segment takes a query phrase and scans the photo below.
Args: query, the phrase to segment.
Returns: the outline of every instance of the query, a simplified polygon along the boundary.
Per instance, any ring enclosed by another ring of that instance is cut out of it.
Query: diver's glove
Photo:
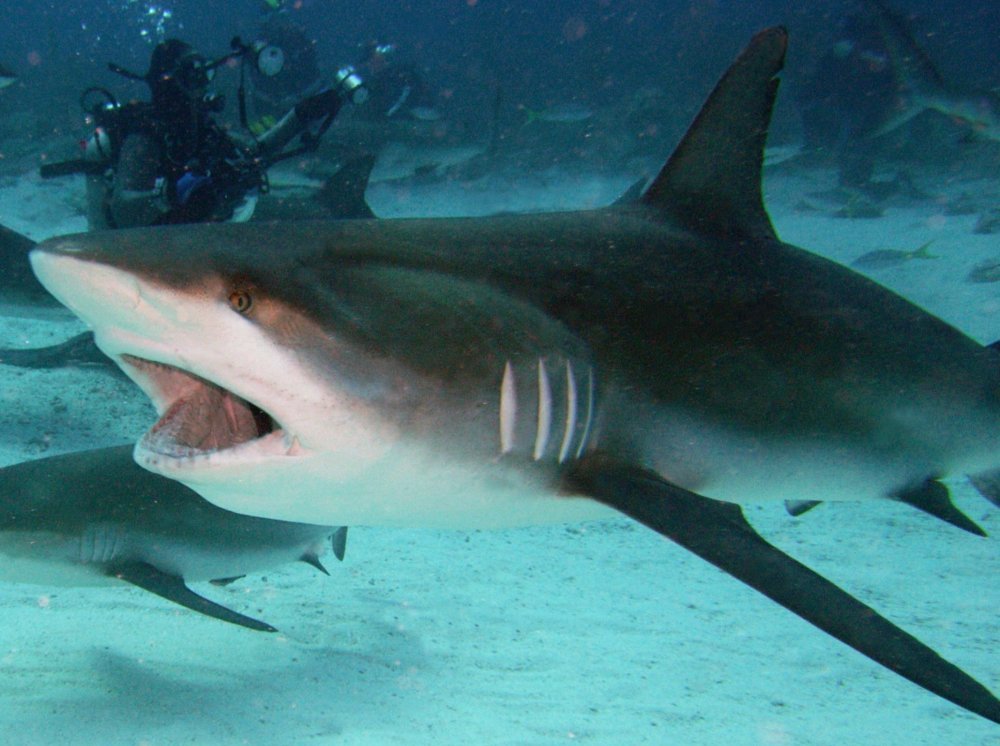
[[[212,183],[212,179],[210,175],[204,174],[199,174],[189,171],[183,174],[177,181],[175,185],[176,200],[178,204],[185,206],[193,200],[197,201],[205,196]]]

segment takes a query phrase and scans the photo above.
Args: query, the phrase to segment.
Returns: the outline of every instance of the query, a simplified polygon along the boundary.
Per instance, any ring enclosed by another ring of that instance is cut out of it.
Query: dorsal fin
[[[634,182],[631,186],[614,201],[611,205],[630,205],[640,200],[646,185],[648,177],[643,177]]]
[[[743,237],[776,237],[763,204],[761,178],[765,141],[778,86],[777,75],[782,68],[787,44],[787,33],[783,27],[773,27],[758,33],[721,79],[677,148],[642,198],[643,202],[668,214],[672,219],[690,229],[710,234]]]

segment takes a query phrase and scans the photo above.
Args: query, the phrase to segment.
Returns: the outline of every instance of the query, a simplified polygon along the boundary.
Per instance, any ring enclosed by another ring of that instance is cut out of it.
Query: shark
[[[779,239],[764,208],[761,180],[764,146],[787,46],[787,31],[777,26],[760,32],[727,70],[665,166],[638,197],[595,210],[482,217],[181,226],[49,239],[30,252],[40,282],[92,328],[98,345],[150,398],[160,416],[135,446],[134,459],[144,468],[184,484],[220,507],[249,515],[319,524],[478,529],[599,519],[624,514],[657,531],[894,672],[966,709],[1000,724],[1000,701],[987,688],[865,604],[766,541],[745,519],[741,505],[771,500],[901,499],[944,513],[955,510],[942,479],[972,474],[988,495],[1000,462],[1000,354],[867,278]]]
[[[296,193],[280,180],[271,180],[272,188],[258,205],[255,215],[268,219],[372,219],[376,217],[365,200],[369,176],[376,159],[372,154],[362,153],[347,159],[324,181],[309,184]],[[27,257],[37,242],[0,224],[0,265],[5,269],[0,275],[0,315],[48,320],[69,320],[73,315],[40,284],[31,270]],[[91,332],[82,332],[60,343],[38,348],[0,348],[0,365],[34,368],[88,367],[119,375],[119,369],[95,346]]]
[[[0,264],[3,268],[0,278],[0,315],[45,320],[72,320],[72,314],[43,287],[32,271],[28,259],[29,253],[36,245],[35,241],[5,226],[0,226]]]
[[[128,583],[205,615],[257,631],[276,632],[272,625],[239,613],[199,595],[188,587],[187,582],[212,581],[222,585],[248,574],[300,559],[329,575],[319,558],[320,547],[329,539],[338,558],[343,559],[346,543],[346,528],[300,524],[249,517],[217,508],[177,481],[160,477],[135,465],[130,444],[59,455],[0,468],[0,580],[60,586],[92,586]]]
[[[897,87],[896,99],[889,115],[874,134],[879,135],[892,131],[925,111],[934,110],[968,126],[977,136],[993,141],[1000,141],[1000,97],[993,91],[952,85],[944,79],[926,53],[917,43],[901,17],[880,0],[865,0],[863,6],[873,19],[889,59]]]
[[[17,81],[17,77],[18,76],[2,65],[0,65],[0,90],[11,85]]]

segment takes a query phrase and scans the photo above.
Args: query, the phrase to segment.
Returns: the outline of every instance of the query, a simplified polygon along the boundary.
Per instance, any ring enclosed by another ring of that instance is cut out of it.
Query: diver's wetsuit
[[[283,149],[300,134],[307,149],[335,118],[346,99],[359,100],[358,91],[364,92],[360,79],[342,70],[336,88],[324,90],[297,103],[282,119],[256,141],[244,141],[217,123],[212,115],[213,97],[204,95],[204,87],[195,95],[183,94],[173,82],[177,75],[158,77],[151,72],[146,77],[154,91],[153,102],[130,103],[114,111],[111,127],[114,131],[109,172],[88,174],[88,220],[92,229],[121,228],[163,224],[247,219],[253,208],[241,210],[266,184],[266,168],[281,156]],[[315,125],[319,133],[306,132]],[[183,51],[186,46],[179,42],[175,45]]]
[[[148,109],[149,117],[130,117],[135,123],[123,136],[110,176],[96,174],[88,176],[88,217],[92,228],[120,228],[163,224],[230,220],[234,211],[253,190],[263,187],[266,162],[309,124],[295,118],[282,121],[264,136],[260,144],[239,141],[207,115],[188,125],[187,138],[175,134],[184,131],[152,118],[152,107],[148,104],[134,104]],[[187,172],[196,185],[183,192],[178,185]]]

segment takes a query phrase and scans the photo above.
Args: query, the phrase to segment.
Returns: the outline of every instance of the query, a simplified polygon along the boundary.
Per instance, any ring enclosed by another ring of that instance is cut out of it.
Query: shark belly
[[[667,480],[716,499],[741,504],[797,500],[842,501],[887,499],[928,479],[958,478],[995,469],[1000,451],[1000,420],[990,408],[971,403],[947,411],[939,406],[913,406],[883,411],[873,415],[869,427],[859,432],[826,432],[819,426],[793,431],[777,428],[740,429],[729,423],[677,408],[665,408],[640,428],[656,434],[645,439],[641,450],[644,462]],[[628,428],[634,428],[636,416],[632,414]]]
[[[468,530],[504,528],[614,518],[616,512],[588,498],[568,499],[557,492],[554,469],[539,464],[525,470],[521,455],[502,456],[498,451],[494,458],[440,459],[435,453],[417,445],[397,444],[384,456],[352,478],[344,480],[340,462],[323,452],[288,458],[278,456],[256,463],[250,475],[237,464],[192,471],[153,459],[139,462],[148,469],[182,482],[220,508],[265,518],[278,512],[293,519],[314,522],[319,514],[342,525],[362,526],[421,527]],[[338,486],[334,491],[328,487],[335,480]],[[289,491],[289,482],[297,486]]]
[[[0,581],[67,587],[108,585],[115,582],[105,574],[105,564],[101,558],[89,554],[88,545],[94,546],[86,537],[74,536],[52,531],[18,531],[3,532],[0,538]]]

